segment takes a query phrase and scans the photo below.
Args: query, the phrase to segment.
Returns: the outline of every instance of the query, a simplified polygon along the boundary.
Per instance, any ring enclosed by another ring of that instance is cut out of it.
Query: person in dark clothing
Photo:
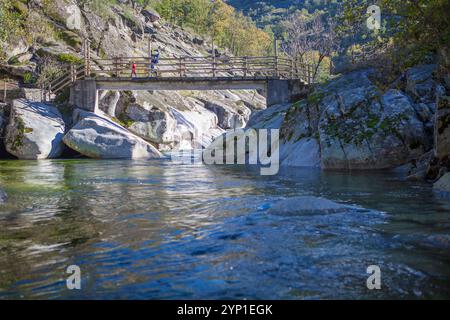
[[[159,49],[157,49],[153,51],[151,55],[151,69],[152,73],[155,72],[157,77],[157,69],[156,69],[158,62],[159,64],[160,53]]]

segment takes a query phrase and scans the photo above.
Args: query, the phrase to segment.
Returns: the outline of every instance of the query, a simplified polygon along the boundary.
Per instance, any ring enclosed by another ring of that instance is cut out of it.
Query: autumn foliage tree
[[[326,69],[323,65],[325,60],[329,60],[334,53],[338,48],[339,43],[335,33],[336,25],[335,20],[326,15],[322,15],[308,16],[301,12],[296,15],[291,16],[290,19],[284,22],[284,26],[289,36],[282,44],[282,50],[289,55],[304,63],[308,63],[313,65],[313,78],[317,79],[321,69]]]
[[[257,28],[251,20],[221,0],[212,1],[208,0],[160,0],[154,5],[158,12],[167,20],[174,24],[193,29],[197,33],[211,37],[219,46],[228,48],[236,55],[258,55],[265,54],[270,49],[272,40],[269,34]]]

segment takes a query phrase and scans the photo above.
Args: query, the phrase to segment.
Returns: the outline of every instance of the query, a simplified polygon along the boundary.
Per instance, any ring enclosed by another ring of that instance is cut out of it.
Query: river
[[[205,166],[200,164],[182,165],[165,160],[145,161],[100,161],[79,159],[46,161],[0,161],[0,185],[9,194],[9,201],[0,207],[0,298],[48,299],[309,299],[450,298],[450,201],[436,198],[429,183],[404,181],[392,173],[361,173],[324,172],[314,169],[282,169],[278,176],[259,176],[259,170],[238,166]],[[299,195],[319,196],[355,207],[344,212],[324,214],[272,214],[267,211],[275,202]],[[82,290],[68,290],[66,286],[66,268],[72,264],[81,267]],[[366,285],[368,265],[378,265],[381,271],[381,290],[369,290]]]

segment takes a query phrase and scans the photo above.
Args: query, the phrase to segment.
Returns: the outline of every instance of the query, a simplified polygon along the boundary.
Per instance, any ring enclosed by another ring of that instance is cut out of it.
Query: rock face
[[[76,110],[75,115],[78,121],[72,129],[65,135],[63,140],[66,145],[72,149],[88,157],[99,159],[148,159],[161,157],[160,152],[150,144],[126,130],[125,128],[119,125],[105,116],[100,116],[92,113]]]
[[[427,65],[421,65],[414,67],[410,69],[406,72],[406,92],[410,94],[420,101],[429,101],[433,98],[436,85],[435,81],[432,78],[433,73],[436,71],[437,66],[434,64],[429,64]]]
[[[283,215],[291,215],[314,214],[326,214],[342,212],[349,209],[350,207],[346,205],[342,205],[327,199],[318,197],[310,196],[296,196],[298,197],[289,198],[278,202],[273,205],[269,208],[268,213],[272,214]]]
[[[287,142],[280,145],[280,160],[282,166],[293,167],[320,167],[321,160],[320,155],[320,146],[317,139],[311,138],[305,138],[295,142]]]
[[[130,131],[143,138],[154,143],[161,144],[169,144],[176,141],[175,134],[177,123],[169,114],[157,108],[153,108],[147,104],[142,106],[134,104],[127,107],[125,115],[133,122],[127,127]]]
[[[419,156],[431,147],[431,142],[424,132],[424,123],[419,120],[411,100],[399,90],[389,90],[383,94],[369,80],[369,74],[365,72],[357,72],[344,77],[338,81],[343,85],[337,86],[333,83],[331,87],[325,88],[322,109],[324,110],[319,120],[319,128],[322,162],[322,167],[326,169],[383,169],[397,166]],[[345,86],[346,81],[351,85]]]
[[[23,99],[13,101],[9,123],[6,128],[5,142],[6,150],[13,155],[21,159],[46,159],[55,158],[61,155],[64,147],[62,140],[64,134],[65,126],[60,112],[56,107],[46,104],[29,102]]]
[[[205,108],[216,114],[218,117],[218,124],[220,128],[227,129],[231,129],[240,128],[244,127],[251,111],[244,107],[240,109],[236,110],[222,102],[218,101],[205,101]]]
[[[21,88],[21,97],[25,99],[26,100],[33,102],[43,102],[42,99],[42,93],[40,89],[28,88]]]
[[[424,132],[423,123],[419,120],[409,99],[401,92],[397,90],[390,90],[379,98],[374,88],[366,90],[357,88],[353,93],[347,92],[339,100],[331,101],[326,108],[319,124],[322,161],[322,167],[326,169],[381,169],[390,168],[404,163],[418,157],[431,147],[431,142]]]
[[[161,151],[168,151],[172,149],[184,149],[205,147],[211,143],[212,139],[223,133],[225,128],[229,128],[233,120],[237,128],[244,126],[249,117],[252,108],[264,108],[264,104],[258,96],[251,92],[235,92],[225,91],[201,92],[183,92],[157,91],[153,92],[139,91],[132,91],[128,92],[103,92],[100,96],[100,109],[118,119],[122,125],[135,134],[148,141],[157,145]],[[217,108],[207,108],[208,99],[214,99]],[[219,122],[219,115],[226,117],[226,121]]]
[[[142,11],[141,10],[141,14],[145,17],[147,23],[148,22],[153,23],[159,20],[160,20],[160,15],[155,11],[150,9],[146,9]]]
[[[444,97],[439,99],[440,107],[440,115],[437,125],[438,129],[434,130],[434,118],[439,87],[433,78],[436,65],[425,65],[412,68],[403,76],[403,82],[396,84],[395,88],[381,89],[376,84],[377,75],[374,70],[361,70],[342,75],[326,84],[318,87],[307,98],[291,105],[281,105],[272,107],[266,110],[253,113],[248,122],[247,127],[258,128],[280,128],[280,165],[321,167],[325,169],[387,169],[396,167],[409,162],[420,163],[420,173],[416,176],[424,176],[430,157],[430,151],[433,146],[433,131],[437,133],[436,145],[444,154],[448,156],[448,123],[447,118],[448,100]]]
[[[450,197],[450,173],[447,173],[444,175],[435,183],[433,187],[434,191],[444,196],[449,197]]]

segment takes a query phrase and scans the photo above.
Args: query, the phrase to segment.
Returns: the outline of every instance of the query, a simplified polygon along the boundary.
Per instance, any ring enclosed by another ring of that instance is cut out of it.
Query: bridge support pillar
[[[95,80],[77,80],[72,86],[70,90],[70,104],[78,108],[96,113],[98,110],[98,92],[96,82]]]
[[[308,86],[299,79],[293,80],[269,80],[267,84],[266,96],[267,102],[267,107],[269,107],[280,104],[292,103],[302,99],[306,98]]]

